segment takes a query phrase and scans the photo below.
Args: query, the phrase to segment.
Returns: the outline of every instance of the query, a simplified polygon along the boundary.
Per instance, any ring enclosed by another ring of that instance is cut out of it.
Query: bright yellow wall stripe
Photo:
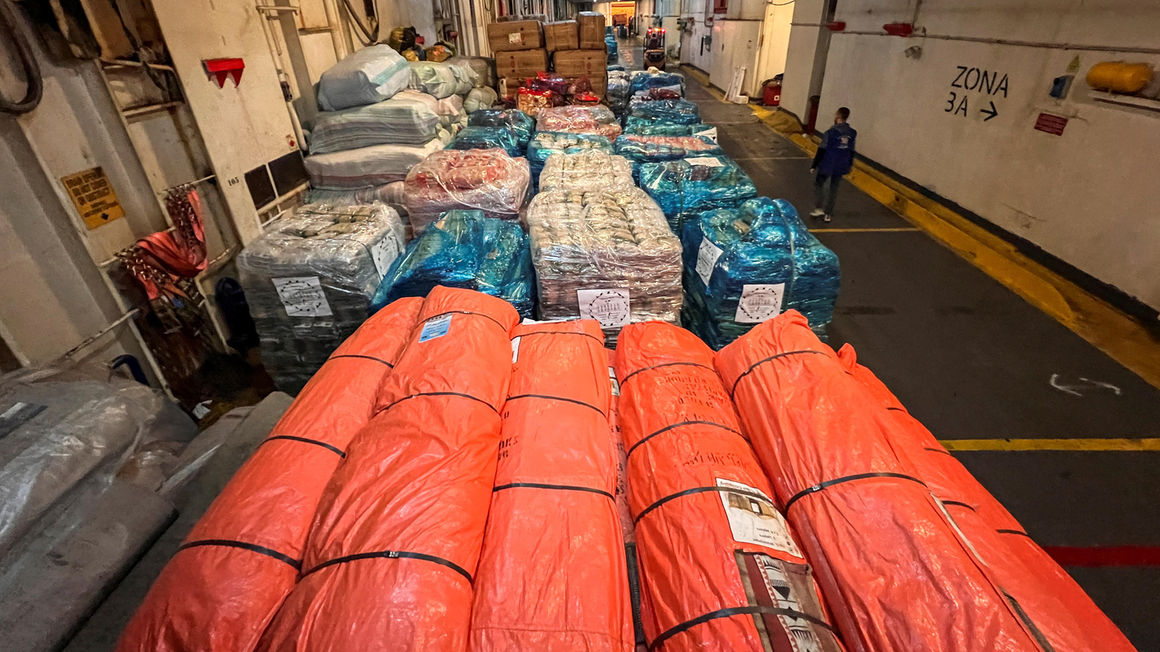
[[[1160,438],[1017,438],[1013,439],[948,439],[940,440],[941,444],[950,451],[1081,451],[1085,452],[1106,451],[1160,451]]]

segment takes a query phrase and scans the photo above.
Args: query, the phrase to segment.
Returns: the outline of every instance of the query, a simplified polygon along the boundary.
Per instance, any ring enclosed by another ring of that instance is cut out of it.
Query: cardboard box
[[[521,80],[527,77],[533,77],[539,72],[548,70],[547,50],[542,49],[494,53],[497,76],[503,78],[509,78],[509,83],[514,80]]]
[[[574,20],[544,23],[543,28],[545,47],[549,53],[563,50],[574,50],[579,48],[579,38],[578,23]]]
[[[607,56],[606,51],[602,50],[570,50],[557,52],[553,55],[554,67],[555,72],[565,77],[574,77],[585,75],[591,78],[602,77],[607,73]]]
[[[489,45],[493,53],[532,50],[543,48],[543,38],[540,21],[517,21],[489,23],[487,27]]]
[[[605,49],[606,45],[604,40],[606,21],[603,14],[596,12],[579,12],[577,18],[579,35],[578,42],[579,49],[588,50]]]

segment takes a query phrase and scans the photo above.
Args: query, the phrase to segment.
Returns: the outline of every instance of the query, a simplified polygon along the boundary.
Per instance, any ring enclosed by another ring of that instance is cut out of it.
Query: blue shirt
[[[825,132],[821,145],[823,152],[817,168],[819,174],[830,176],[838,176],[846,174],[852,169],[857,131],[845,123],[835,125]]]

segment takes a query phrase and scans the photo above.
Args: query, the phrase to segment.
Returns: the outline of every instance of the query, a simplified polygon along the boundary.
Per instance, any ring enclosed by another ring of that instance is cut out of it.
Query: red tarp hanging
[[[515,309],[502,300],[473,291],[435,287],[426,298],[406,350],[379,390],[379,411],[350,444],[345,461],[327,487],[312,528],[299,581],[263,637],[262,650],[418,650],[428,652],[465,649],[471,609],[472,586],[489,507],[499,445],[500,415],[512,368],[508,333],[519,319]]]
[[[838,352],[838,358],[845,369],[875,396],[888,422],[893,424],[890,433],[896,449],[908,456],[918,471],[918,475],[940,501],[981,561],[987,566],[1000,589],[1018,604],[1025,621],[1044,649],[1071,650],[1129,651],[1136,649],[1065,571],[1029,537],[1021,525],[934,437],[921,423],[911,416],[885,385],[867,367],[857,364],[855,350],[846,344]]]
[[[848,648],[862,650],[913,650],[954,652],[1040,649],[1036,639],[966,545],[908,457],[891,441],[891,427],[874,395],[844,370],[836,355],[811,332],[804,317],[793,310],[761,324],[718,353],[716,363],[765,470],[818,575]]]
[[[161,573],[119,641],[118,651],[242,652],[251,650],[297,578],[312,518],[329,479],[342,460],[350,440],[372,416],[378,386],[399,355],[417,317],[422,299],[403,299],[374,315],[338,348],[306,386],[252,457],[241,467],[193,529],[185,543]]]
[[[481,559],[476,577],[469,649],[479,651],[575,650],[625,652],[634,647],[623,541],[615,504],[616,462],[609,438],[610,383],[600,324],[592,319],[517,326],[512,332],[512,377],[504,414],[498,463]]]
[[[627,325],[620,333],[614,365],[620,382],[618,417],[628,451],[628,488],[630,508],[634,515],[642,594],[642,619],[651,650],[798,651],[836,652],[842,649],[828,621],[810,571],[782,516],[774,507],[771,488],[742,432],[733,408],[713,366],[713,352],[690,332],[662,322]]]

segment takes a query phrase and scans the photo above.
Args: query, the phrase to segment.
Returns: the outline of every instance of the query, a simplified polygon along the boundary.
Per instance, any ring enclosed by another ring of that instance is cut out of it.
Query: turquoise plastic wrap
[[[723,154],[720,146],[710,138],[689,136],[653,136],[630,134],[618,137],[613,145],[615,153],[628,159],[633,165],[633,176],[638,182],[640,178],[640,164],[645,163],[672,160],[693,156],[712,154]]]
[[[612,144],[607,137],[594,134],[582,134],[578,133],[541,131],[536,133],[530,142],[527,149],[527,158],[533,174],[533,178],[537,178],[548,157],[553,154],[572,154],[592,150],[607,153],[612,153]]]
[[[531,261],[528,237],[517,223],[488,217],[476,210],[452,210],[445,213],[419,236],[410,242],[385,275],[375,292],[371,305],[372,313],[401,297],[426,296],[431,289],[438,285],[476,290],[509,301],[524,318],[533,316],[535,278]]]
[[[824,336],[824,328],[831,320],[840,285],[839,258],[811,234],[789,202],[761,197],[743,202],[738,207],[709,210],[685,221],[681,235],[686,299],[682,315],[684,324],[716,350],[750,330],[755,324],[790,309],[796,309],[808,318],[812,330]]]
[[[723,155],[703,155],[676,160],[640,164],[639,185],[655,199],[664,212],[674,232],[679,233],[683,214],[712,208],[736,206],[739,202],[756,196],[756,189],[751,179],[735,162]]]
[[[685,80],[682,74],[670,72],[634,71],[630,79],[631,93],[655,88],[678,87],[683,97],[685,91]]]
[[[516,137],[511,130],[499,127],[467,126],[457,134],[447,148],[457,150],[502,148],[509,156],[516,157],[523,156],[523,150],[520,146]]]
[[[628,120],[636,122],[648,121],[649,122],[669,124],[697,124],[701,122],[697,105],[685,100],[678,100],[666,99],[660,100],[630,101],[628,108]]]
[[[680,124],[657,123],[645,119],[628,117],[623,134],[666,136],[690,136],[712,134],[715,140],[716,134],[716,126],[702,123],[688,125]]]
[[[516,139],[521,152],[525,150],[535,130],[535,121],[532,117],[521,111],[513,109],[481,109],[469,114],[468,126],[493,127],[503,127],[508,129]]]

